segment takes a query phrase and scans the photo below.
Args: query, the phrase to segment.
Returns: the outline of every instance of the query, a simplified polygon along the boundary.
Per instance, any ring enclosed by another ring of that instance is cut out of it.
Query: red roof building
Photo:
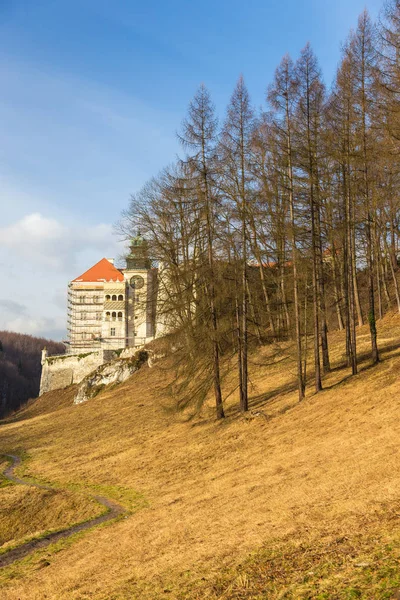
[[[78,277],[73,280],[72,283],[89,282],[120,282],[124,281],[124,276],[121,271],[116,268],[107,258],[103,258],[97,263]]]
[[[100,350],[116,350],[133,347],[140,347],[154,338],[157,300],[157,271],[151,268],[151,263],[148,258],[146,241],[139,235],[131,240],[130,253],[127,257],[127,269],[115,268],[113,259],[103,258],[93,266],[69,283],[68,303],[69,354],[80,354]]]

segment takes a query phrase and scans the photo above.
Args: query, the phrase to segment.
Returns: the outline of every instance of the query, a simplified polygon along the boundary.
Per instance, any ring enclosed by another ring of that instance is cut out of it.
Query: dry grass
[[[227,599],[234,600],[278,600],[284,598],[294,600],[309,600],[314,597],[320,600],[348,600],[358,598],[366,600],[398,599],[400,590],[400,530],[398,524],[398,514],[390,514],[380,513],[375,520],[369,520],[367,530],[355,532],[348,536],[314,536],[300,541],[289,536],[286,540],[270,541],[267,546],[250,555],[242,564],[226,570],[212,580],[199,581],[183,586],[176,596],[177,600],[187,600],[185,598],[217,600]],[[130,596],[121,594],[120,598]]]
[[[0,474],[0,554],[12,547],[17,546],[30,539],[41,536],[47,532],[62,529],[76,523],[88,520],[102,513],[105,509],[93,499],[82,493],[77,493],[66,490],[50,490],[40,489],[25,485],[15,485]],[[9,465],[8,460],[0,456],[0,473]]]
[[[75,523],[89,519],[102,513],[105,509],[93,500],[89,500],[84,496],[72,493],[39,489],[26,486],[10,485],[0,490],[0,552],[5,550],[11,546],[15,546],[28,539],[39,536],[48,531],[60,529]]]
[[[226,422],[214,422],[212,409],[205,408],[202,416],[189,422],[163,407],[168,404],[164,387],[174,375],[164,366],[141,370],[122,386],[105,392],[82,406],[71,406],[67,391],[60,403],[56,392],[48,395],[29,408],[21,417],[0,427],[2,451],[26,450],[31,457],[24,472],[63,485],[122,487],[128,493],[141,492],[149,503],[138,512],[112,526],[91,531],[56,554],[46,550],[46,569],[35,570],[43,555],[2,571],[2,599],[80,598],[114,599],[131,598],[276,598],[284,596],[234,595],[225,579],[219,581],[218,572],[229,567],[228,577],[256,577],[250,563],[247,572],[236,566],[257,548],[301,543],[306,547],[317,548],[317,540],[350,539],[383,539],[384,515],[400,502],[398,374],[400,369],[400,318],[392,315],[379,324],[380,344],[386,347],[382,363],[371,370],[366,359],[361,374],[351,379],[347,368],[341,368],[344,336],[335,332],[331,337],[334,370],[325,380],[326,389],[317,396],[311,394],[299,406],[294,381],[294,363],[288,348],[266,348],[252,356],[252,410],[263,414],[243,418],[236,412],[236,396],[230,396]],[[359,333],[359,351],[368,350],[368,333],[365,327]],[[297,595],[285,597],[332,598],[337,596]],[[53,397],[58,402],[56,411],[48,412]]]

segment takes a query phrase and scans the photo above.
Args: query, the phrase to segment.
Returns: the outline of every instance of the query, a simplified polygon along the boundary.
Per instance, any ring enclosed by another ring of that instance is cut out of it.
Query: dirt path
[[[47,546],[61,539],[67,538],[78,532],[86,530],[105,522],[109,521],[126,512],[125,508],[113,501],[101,496],[90,496],[109,510],[108,512],[83,523],[77,524],[60,531],[48,534],[47,536],[39,539],[29,541],[1,555],[0,556],[0,568],[7,566],[36,550]],[[3,455],[13,461],[3,472],[3,476],[14,483],[49,490],[57,489],[44,485],[30,482],[17,477],[13,474],[15,469],[21,462],[21,458],[16,455]]]

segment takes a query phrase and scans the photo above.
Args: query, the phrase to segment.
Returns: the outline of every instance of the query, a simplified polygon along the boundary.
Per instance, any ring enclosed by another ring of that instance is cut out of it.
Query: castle
[[[68,288],[68,337],[66,354],[55,356],[48,356],[45,348],[42,353],[42,368],[40,394],[80,382],[96,369],[119,356],[126,358],[165,331],[161,316],[157,314],[160,292],[159,269],[151,267],[146,240],[139,234],[130,240],[130,253],[126,259],[126,269],[117,269],[112,259],[104,258],[82,274],[70,282]]]
[[[157,281],[157,268],[152,268],[148,256],[147,241],[139,234],[130,241],[130,253],[126,259],[126,269],[119,269],[114,266],[114,260],[104,258],[81,275],[70,282],[68,296],[68,354],[80,354],[102,349],[107,350],[123,349],[141,346],[155,338],[156,333]]]

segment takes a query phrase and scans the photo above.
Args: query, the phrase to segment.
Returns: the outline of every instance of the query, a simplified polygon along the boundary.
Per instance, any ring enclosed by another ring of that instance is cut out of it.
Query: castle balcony
[[[105,301],[103,310],[124,310],[125,308],[125,301]]]

